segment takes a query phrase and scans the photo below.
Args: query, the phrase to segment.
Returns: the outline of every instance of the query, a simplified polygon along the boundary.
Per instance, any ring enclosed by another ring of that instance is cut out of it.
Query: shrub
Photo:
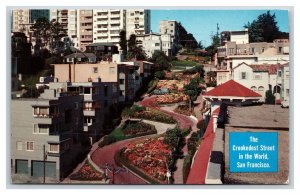
[[[107,135],[105,136],[104,136],[102,141],[101,142],[100,141],[98,145],[99,147],[103,147],[107,145],[108,145],[117,141],[115,137],[111,135]]]
[[[188,154],[188,155],[185,156],[183,166],[183,170],[182,168],[183,174],[183,183],[186,183],[190,170],[191,165],[192,161],[192,156]]]
[[[188,128],[183,130],[181,134],[182,134],[183,137],[185,137],[190,134],[191,130],[192,132],[192,127],[191,126]]]

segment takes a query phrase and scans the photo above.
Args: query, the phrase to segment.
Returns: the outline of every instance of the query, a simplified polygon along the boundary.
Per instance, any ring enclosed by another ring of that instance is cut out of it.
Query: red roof
[[[227,96],[234,97],[262,97],[261,95],[246,87],[238,83],[233,80],[230,80],[226,82],[207,92],[202,95],[205,96],[212,96],[216,97],[217,96],[221,97],[224,96],[229,97]]]

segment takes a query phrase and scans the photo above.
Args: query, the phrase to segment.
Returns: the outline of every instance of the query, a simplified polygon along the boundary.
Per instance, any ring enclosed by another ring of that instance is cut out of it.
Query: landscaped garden
[[[195,112],[190,110],[188,105],[178,105],[177,108],[175,108],[174,112],[188,116],[195,114],[193,113]]]
[[[105,136],[101,142],[99,142],[99,146],[102,147],[106,145],[108,145],[117,141],[142,136],[153,134],[156,134],[157,132],[156,128],[152,125],[140,121],[136,121],[128,120],[124,122],[124,123],[121,127],[114,129],[109,135]]]
[[[169,116],[162,112],[149,108],[146,109],[145,107],[136,105],[133,105],[133,106],[129,108],[125,108],[122,113],[122,117],[126,117],[144,119],[160,122],[171,124],[173,124],[177,122],[173,117]]]
[[[132,169],[132,165],[134,167],[135,171],[139,172],[147,179],[152,181],[152,183],[156,183],[167,184],[167,178],[166,176],[167,172],[167,164],[171,157],[171,151],[168,145],[164,143],[164,137],[158,138],[151,138],[145,139],[141,141],[133,143],[130,143],[123,148],[120,152],[119,157],[122,163],[128,166],[129,165]]]
[[[188,96],[182,93],[170,93],[172,94],[167,94],[158,96],[156,97],[156,101],[154,101],[158,104],[171,104],[176,103],[183,102],[188,100]]]
[[[89,163],[85,162],[85,163],[78,172],[75,173],[70,176],[70,179],[73,180],[88,180],[93,181],[91,180],[96,180],[98,181],[103,179],[104,177],[104,175],[93,168]]]

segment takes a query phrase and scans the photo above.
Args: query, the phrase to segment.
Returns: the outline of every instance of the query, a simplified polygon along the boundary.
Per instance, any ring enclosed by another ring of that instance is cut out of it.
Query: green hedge
[[[183,173],[182,171],[183,175],[183,183],[186,183],[190,170],[192,161],[192,155],[191,157],[188,153],[188,155],[184,157],[183,170],[182,168]]]
[[[192,130],[191,125],[189,128],[185,129],[183,129],[182,134],[183,137],[185,137],[190,134],[190,133]]]
[[[147,175],[129,163],[124,159],[121,156],[122,151],[123,153],[123,149],[122,149],[116,153],[115,159],[129,169],[147,181],[151,184],[160,184],[159,182],[152,178]]]

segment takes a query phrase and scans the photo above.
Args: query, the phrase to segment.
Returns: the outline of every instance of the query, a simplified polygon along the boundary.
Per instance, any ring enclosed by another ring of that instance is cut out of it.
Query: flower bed
[[[179,94],[171,93],[173,94],[169,94],[161,95],[156,97],[156,103],[159,104],[168,104],[181,102],[186,101],[188,100],[188,96],[184,94],[180,93]]]
[[[139,142],[134,143],[130,143],[125,147],[121,150],[120,157],[128,162],[132,166],[136,167],[149,177],[150,177],[158,182],[163,184],[167,183],[166,172],[167,174],[167,166],[166,164],[170,157],[170,151],[167,145],[163,143],[163,138],[162,137],[158,138],[151,138],[145,139]]]
[[[169,90],[172,90],[183,91],[183,88],[185,83],[183,81],[175,80],[159,80],[159,81],[156,86],[157,89],[166,88]]]
[[[147,109],[144,107],[135,105],[130,108],[128,108],[124,109],[122,113],[122,117],[130,117],[135,118],[146,119],[155,121],[160,122],[172,124],[176,123],[176,120],[174,119],[170,116],[165,114],[165,113],[152,109],[148,108]]]
[[[174,111],[174,112],[188,116],[192,115],[193,113],[193,111],[190,111],[189,106],[187,105],[179,105]]]
[[[150,109],[148,109],[148,110],[140,112],[136,112],[133,116],[133,117],[138,118],[146,119],[155,121],[160,122],[166,123],[173,124],[177,122],[175,119],[170,116],[167,115],[162,112],[156,110]]]
[[[141,122],[137,122],[127,121],[122,129],[122,130],[125,136],[137,136],[143,134],[141,135],[149,134],[153,134],[157,133],[157,132],[154,126],[152,125]]]
[[[103,174],[95,170],[90,164],[86,163],[85,163],[79,171],[75,173],[70,176],[70,179],[75,180],[102,180],[103,178]]]

